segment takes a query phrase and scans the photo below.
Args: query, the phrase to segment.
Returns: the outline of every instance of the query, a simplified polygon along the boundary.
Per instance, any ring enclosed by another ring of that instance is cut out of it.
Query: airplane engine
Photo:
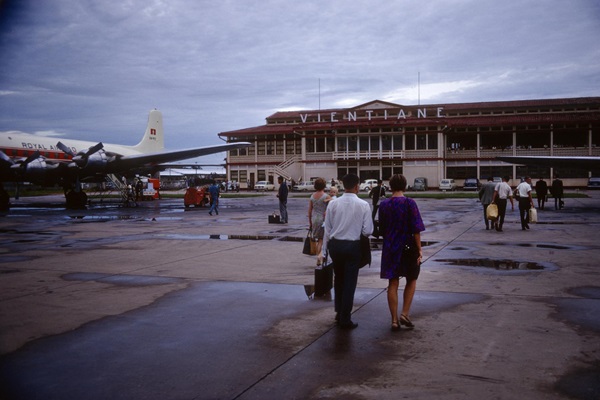
[[[11,169],[15,170],[16,173],[26,181],[35,182],[42,181],[45,177],[49,167],[43,157],[39,157],[35,159],[29,160],[25,162],[12,165]]]
[[[104,150],[100,150],[90,155],[85,158],[85,163],[77,163],[79,167],[88,171],[96,172],[100,172],[104,171],[106,166],[108,163],[108,158]]]

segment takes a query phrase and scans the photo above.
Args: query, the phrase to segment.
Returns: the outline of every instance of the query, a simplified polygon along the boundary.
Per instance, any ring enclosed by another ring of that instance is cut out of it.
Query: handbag
[[[489,220],[494,221],[498,219],[498,206],[494,203],[490,204],[489,204],[486,210],[486,218]]]
[[[304,241],[303,249],[302,253],[308,255],[316,255],[317,253],[317,242],[313,239],[311,230],[309,229],[307,233],[307,235]]]
[[[538,220],[537,215],[537,209],[533,208],[530,208],[529,211],[529,222],[532,223],[537,223]]]
[[[359,268],[363,268],[367,264],[371,265],[371,246],[369,237],[365,236],[361,234],[360,239],[360,247],[361,257],[360,259]]]
[[[411,235],[410,239],[405,243],[402,252],[402,256],[403,264],[409,266],[413,266],[418,265],[419,251],[415,241],[414,236]]]

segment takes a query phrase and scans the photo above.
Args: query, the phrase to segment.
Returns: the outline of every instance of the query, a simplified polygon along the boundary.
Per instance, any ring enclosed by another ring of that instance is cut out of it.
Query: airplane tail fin
[[[164,135],[162,113],[156,109],[151,111],[150,111],[146,130],[142,139],[137,145],[133,146],[134,149],[143,153],[152,153],[164,150]]]

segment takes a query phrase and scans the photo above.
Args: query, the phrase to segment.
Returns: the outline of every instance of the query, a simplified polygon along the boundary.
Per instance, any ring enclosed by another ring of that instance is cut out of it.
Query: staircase
[[[285,180],[289,182],[291,181],[293,177],[287,172],[287,168],[299,161],[302,159],[298,156],[294,156],[277,165],[273,167],[273,172],[275,176],[282,176]]]
[[[107,174],[105,178],[106,182],[112,183],[113,187],[120,192],[121,200],[124,204],[127,204],[128,200],[128,190],[127,185],[123,183],[121,179],[119,179],[119,177],[114,174]]]

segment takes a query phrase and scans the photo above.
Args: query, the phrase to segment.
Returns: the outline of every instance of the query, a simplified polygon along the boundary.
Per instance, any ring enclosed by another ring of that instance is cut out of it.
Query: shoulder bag
[[[418,265],[419,251],[417,246],[413,235],[411,235],[409,240],[405,243],[402,252],[402,258],[403,264],[409,266],[413,266]]]

